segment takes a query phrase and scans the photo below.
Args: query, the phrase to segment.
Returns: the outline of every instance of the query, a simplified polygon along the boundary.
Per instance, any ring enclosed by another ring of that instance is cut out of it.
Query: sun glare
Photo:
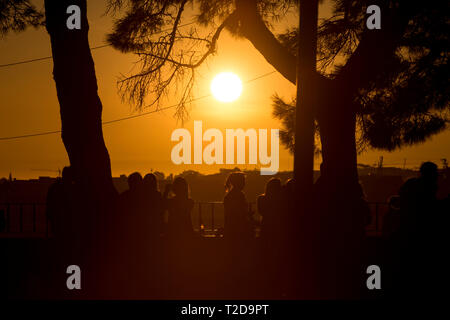
[[[218,101],[225,102],[230,102],[234,101],[240,97],[242,90],[242,82],[239,77],[235,74],[231,72],[224,72],[215,76],[211,83],[211,91],[213,95]]]

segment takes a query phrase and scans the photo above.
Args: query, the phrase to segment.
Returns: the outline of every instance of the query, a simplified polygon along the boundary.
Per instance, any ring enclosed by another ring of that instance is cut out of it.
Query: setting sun
[[[236,100],[241,95],[242,89],[242,82],[239,77],[235,74],[231,72],[224,72],[215,76],[211,83],[211,91],[213,95],[218,101],[225,102],[231,102]]]

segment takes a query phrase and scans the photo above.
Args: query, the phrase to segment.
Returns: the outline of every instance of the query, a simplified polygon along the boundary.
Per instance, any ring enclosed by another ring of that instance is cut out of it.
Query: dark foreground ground
[[[125,256],[130,261],[116,261],[101,267],[101,277],[114,272],[114,276],[107,278],[107,289],[102,291],[100,298],[113,299],[291,299],[282,284],[287,267],[282,255],[269,259],[259,240],[255,239],[237,252],[228,248],[223,238],[199,238],[188,245],[182,244],[182,249],[175,243],[163,242],[153,248],[136,253],[131,250]],[[82,290],[67,290],[65,281],[69,275],[65,274],[65,266],[76,262],[66,262],[58,264],[52,239],[0,239],[2,282],[1,288],[6,288],[6,296],[10,299],[78,299],[93,298],[86,293],[89,287],[99,287],[105,285],[99,277],[89,278],[82,266]],[[381,238],[369,237],[366,241],[365,265],[372,264],[383,265]],[[362,289],[361,298],[381,298],[384,294]],[[366,278],[362,278],[361,283],[364,288]]]

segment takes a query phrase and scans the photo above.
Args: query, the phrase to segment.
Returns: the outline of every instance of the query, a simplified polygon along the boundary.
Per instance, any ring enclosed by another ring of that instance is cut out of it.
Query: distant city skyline
[[[219,174],[222,169],[231,170],[237,167],[242,171],[255,171],[259,172],[259,167],[254,167],[234,165],[220,165],[210,170],[196,170],[188,166],[184,166],[184,169],[168,171],[160,170],[162,169],[153,168],[138,170],[132,170],[128,172],[113,172],[112,177],[115,178],[119,178],[122,176],[127,176],[134,172],[138,172],[144,175],[148,173],[152,173],[159,172],[163,173],[166,179],[171,174],[175,176],[188,171],[193,171],[203,175],[210,175]],[[55,178],[61,175],[63,167],[58,170],[29,170],[34,174],[28,177],[16,176],[11,172],[12,179],[23,180],[33,180],[41,178]],[[383,169],[387,170],[392,169],[400,169],[418,171],[421,163],[425,162],[424,160],[416,165],[408,165],[408,163],[403,167],[403,163],[400,165],[387,163],[383,162]],[[367,167],[371,169],[377,169],[378,163],[358,163],[358,168],[361,170]],[[439,169],[443,169],[444,165],[440,158],[440,161],[435,161]],[[292,173],[292,169],[287,169],[285,170],[281,170],[277,173]],[[0,179],[9,179],[9,173],[4,176],[0,176]],[[314,172],[320,172],[320,168],[315,167]]]

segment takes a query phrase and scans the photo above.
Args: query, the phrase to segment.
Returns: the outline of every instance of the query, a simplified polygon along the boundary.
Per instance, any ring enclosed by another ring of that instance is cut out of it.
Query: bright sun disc
[[[218,101],[225,102],[231,102],[236,100],[241,95],[242,89],[242,83],[240,79],[236,74],[229,72],[224,72],[215,76],[211,84],[211,91],[213,95]]]

